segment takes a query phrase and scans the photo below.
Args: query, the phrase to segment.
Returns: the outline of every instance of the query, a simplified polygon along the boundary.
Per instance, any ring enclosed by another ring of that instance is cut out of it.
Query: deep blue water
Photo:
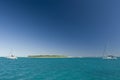
[[[41,59],[27,58],[19,58],[16,60],[12,60],[4,58],[0,58],[0,80],[120,80],[120,59],[114,60],[105,60],[98,58],[81,58],[61,59],[49,59],[45,58]]]

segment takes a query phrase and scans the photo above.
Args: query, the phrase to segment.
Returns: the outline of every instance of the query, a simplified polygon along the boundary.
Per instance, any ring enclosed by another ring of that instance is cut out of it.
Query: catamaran
[[[104,56],[103,59],[117,59],[117,57],[112,55],[106,55],[108,56]]]
[[[106,44],[103,54],[103,59],[117,59],[117,57],[111,54],[107,55],[107,46]]]
[[[6,57],[6,58],[11,59],[17,59],[17,57],[15,55],[11,54],[11,55]]]
[[[17,59],[17,56],[13,55],[13,50],[11,50],[9,54],[11,54],[5,58],[12,59]]]

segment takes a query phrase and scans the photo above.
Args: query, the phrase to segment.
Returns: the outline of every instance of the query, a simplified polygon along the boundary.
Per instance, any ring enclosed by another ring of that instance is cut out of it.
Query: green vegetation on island
[[[67,56],[63,55],[30,55],[27,57],[32,58],[67,58]]]

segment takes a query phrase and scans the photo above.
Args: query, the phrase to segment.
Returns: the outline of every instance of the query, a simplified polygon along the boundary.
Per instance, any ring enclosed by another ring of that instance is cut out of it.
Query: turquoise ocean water
[[[46,58],[42,59],[24,58],[20,58],[16,60],[11,60],[4,58],[0,58],[0,80],[120,80],[120,59],[114,60],[105,60],[98,58],[80,58],[60,59],[48,59]]]

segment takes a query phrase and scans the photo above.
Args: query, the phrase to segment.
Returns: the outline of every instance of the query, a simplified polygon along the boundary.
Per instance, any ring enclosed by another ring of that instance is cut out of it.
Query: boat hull
[[[17,57],[5,57],[8,59],[17,59]]]
[[[105,57],[102,59],[117,59],[117,57]]]

